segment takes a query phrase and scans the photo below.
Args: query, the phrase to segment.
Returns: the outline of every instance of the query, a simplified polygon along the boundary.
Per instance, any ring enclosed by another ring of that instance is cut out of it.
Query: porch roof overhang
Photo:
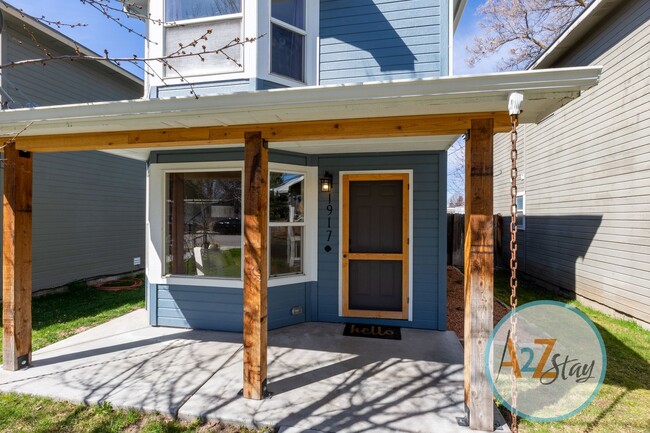
[[[149,150],[157,148],[194,147],[242,145],[245,131],[260,130],[268,141],[287,145],[316,140],[324,147],[333,140],[401,139],[405,137],[423,137],[446,136],[440,147],[446,150],[458,135],[468,130],[472,118],[495,118],[495,132],[504,131],[509,127],[507,108],[508,97],[511,92],[522,92],[525,98],[520,122],[535,123],[597,83],[602,67],[580,67],[399,81],[280,89],[193,98],[117,101],[34,108],[5,111],[0,118],[0,137],[16,138],[17,149],[39,152],[102,150],[142,159],[135,149]]]

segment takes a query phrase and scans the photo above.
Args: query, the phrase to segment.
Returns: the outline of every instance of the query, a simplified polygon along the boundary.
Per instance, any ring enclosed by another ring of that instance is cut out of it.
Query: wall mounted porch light
[[[321,190],[323,192],[330,192],[332,191],[333,179],[333,175],[326,171],[323,176],[320,180]]]

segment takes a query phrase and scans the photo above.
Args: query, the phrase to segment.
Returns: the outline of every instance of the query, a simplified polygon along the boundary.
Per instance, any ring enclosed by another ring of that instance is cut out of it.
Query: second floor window
[[[234,14],[242,13],[241,0],[211,0],[207,1],[203,0],[166,0],[166,9],[165,14],[167,23],[176,21],[227,15]]]
[[[241,0],[165,0],[165,16],[166,20],[165,37],[165,55],[169,55],[179,52],[182,46],[186,46],[184,52],[201,52],[204,46],[207,51],[218,49],[225,46],[235,39],[242,37],[242,23],[243,17]],[[241,70],[237,63],[242,63],[242,46],[235,46],[225,51],[232,59],[222,55],[210,55],[203,58],[196,56],[184,57],[168,61],[170,65],[184,75],[196,75],[206,73],[212,73],[235,72]],[[213,31],[207,37],[207,41],[200,40],[197,47],[186,47],[191,43],[205,35],[209,28]],[[167,70],[165,75],[170,76],[178,75],[174,70]]]
[[[305,45],[306,33],[305,0],[272,0],[271,5],[271,62],[270,69],[272,73],[293,79],[301,82],[305,82],[304,71]]]

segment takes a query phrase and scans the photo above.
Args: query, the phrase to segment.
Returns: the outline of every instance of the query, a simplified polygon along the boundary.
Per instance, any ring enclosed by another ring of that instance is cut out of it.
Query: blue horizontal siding
[[[163,86],[156,88],[150,94],[150,98],[176,98],[195,97],[191,92],[194,91],[197,96],[208,96],[241,92],[246,92],[255,90],[256,83],[246,79],[235,80],[212,81],[190,85],[186,83],[174,85]]]
[[[164,163],[178,163],[220,161],[243,161],[244,155],[243,142],[241,148],[211,149],[178,150],[170,151],[151,151],[149,159],[149,164]],[[275,163],[299,165],[310,165],[311,158],[307,155],[293,152],[276,150],[271,149],[269,152],[269,161]]]
[[[177,285],[151,285],[150,290],[155,291],[149,295],[151,308],[156,312],[150,316],[151,325],[226,331],[241,332],[243,327],[243,293],[242,289],[228,288],[195,286]],[[306,300],[306,284],[294,284],[285,286],[270,287],[268,294],[268,321],[269,330],[304,322],[306,318],[307,305]],[[291,315],[291,307],[302,307],[302,313],[298,315]]]
[[[446,225],[446,218],[441,225],[440,209],[445,207],[446,186],[441,180],[446,175],[446,159],[443,152],[414,152],[385,155],[329,155],[319,157],[319,171],[321,177],[327,170],[335,177],[331,200],[335,209],[331,216],[330,225],[334,234],[327,243],[328,216],[327,212],[319,211],[319,250],[317,304],[319,321],[338,322],[391,324],[399,326],[432,329],[444,329],[446,314],[440,305],[446,296],[446,278],[441,278],[445,273],[444,264],[441,259],[446,248],[446,239],[441,239],[442,226]],[[413,305],[413,321],[342,318],[338,316],[339,300],[339,246],[338,241],[340,195],[339,172],[359,170],[413,170],[412,188],[414,217],[413,222],[413,297],[410,301]],[[319,194],[319,210],[325,209],[328,204],[328,195]],[[326,244],[332,248],[330,252],[325,252]]]
[[[448,74],[448,0],[361,0],[354,2],[335,0],[320,0],[320,84],[348,83],[408,78],[436,77]]]

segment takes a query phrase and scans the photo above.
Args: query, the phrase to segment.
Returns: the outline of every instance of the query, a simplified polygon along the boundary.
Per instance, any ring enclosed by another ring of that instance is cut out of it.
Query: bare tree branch
[[[476,37],[471,45],[466,47],[469,55],[466,61],[470,68],[486,57],[505,52],[497,66],[498,70],[515,70],[528,68],[557,38],[593,0],[487,0],[476,11],[481,17],[480,26],[483,32]]]
[[[165,63],[174,59],[192,57],[200,57],[204,60],[206,55],[223,55],[231,59],[224,51],[231,48],[249,43],[255,42],[259,37],[252,37],[243,39],[236,38],[221,48],[208,50],[203,46],[201,51],[178,51],[166,56],[160,57],[139,57],[135,55],[128,57],[111,57],[106,49],[103,56],[97,56],[87,55],[78,50],[75,54],[59,55],[49,55],[45,57],[15,61],[0,65],[0,70],[33,64],[40,64],[45,65],[48,63],[58,61],[92,61],[116,63],[123,62],[137,62],[146,63],[156,61]]]

